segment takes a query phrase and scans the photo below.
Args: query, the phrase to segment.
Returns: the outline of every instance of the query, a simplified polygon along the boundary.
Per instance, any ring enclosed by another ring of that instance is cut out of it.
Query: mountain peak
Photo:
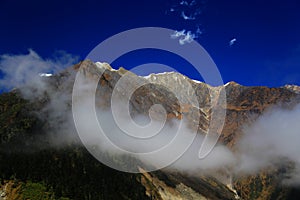
[[[234,81],[231,81],[229,82],[224,85],[225,87],[228,86],[241,86],[241,85]]]
[[[95,63],[97,67],[103,69],[107,69],[111,71],[117,71],[111,67],[108,63],[104,62],[97,62]]]
[[[282,88],[285,88],[296,93],[300,94],[300,86],[287,84]]]

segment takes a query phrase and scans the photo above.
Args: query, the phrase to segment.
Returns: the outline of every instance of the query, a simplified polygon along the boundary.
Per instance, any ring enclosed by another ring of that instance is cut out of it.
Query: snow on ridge
[[[193,79],[190,79],[194,82],[197,83],[203,83],[201,81]]]
[[[167,72],[153,73],[148,74],[150,75],[143,76],[139,76],[146,79],[147,79],[153,78],[155,81],[156,77],[154,76],[158,76],[169,75],[177,73],[181,75],[183,75],[179,73],[174,71],[169,71],[171,72]],[[119,71],[117,70],[112,68],[109,64],[104,62],[99,62],[99,61],[95,63],[98,68],[103,69],[103,68],[108,69],[108,67],[110,67],[109,71]],[[199,84],[199,83],[203,83],[201,81],[192,79],[190,80],[192,81]],[[174,78],[177,80],[177,77]],[[183,77],[185,78],[184,74]]]
[[[228,86],[231,82],[226,82],[228,83],[224,84],[224,86]]]
[[[149,78],[153,77],[154,74],[150,73],[152,74],[150,74],[146,76],[140,76],[146,79],[151,79]]]
[[[230,81],[225,84],[223,85],[226,86],[227,86],[231,84],[234,85],[239,85],[239,84],[233,81]]]
[[[159,76],[168,74],[172,74],[176,73],[172,71],[170,72],[166,72],[154,73],[155,74],[151,73],[154,75],[159,75]]]
[[[191,79],[182,74],[181,74],[177,72],[171,71],[173,72],[168,72],[156,73],[152,73],[146,76],[140,76],[146,79],[149,79],[153,77],[155,79],[156,77],[154,76],[160,76],[165,75],[176,74],[176,73],[182,76],[184,79],[187,78],[194,82],[198,84],[202,83],[204,83],[198,80],[192,79]],[[176,81],[178,77],[177,76],[173,77],[175,78]]]
[[[168,74],[172,74],[176,72],[171,71],[173,72],[168,72],[154,73],[150,73],[149,75],[143,76],[139,76],[144,78],[146,79],[150,79],[149,78],[159,75],[157,76],[160,76]]]
[[[103,69],[104,68],[105,69],[109,69],[111,71],[119,71],[111,67],[108,63],[103,62],[99,62],[99,61],[95,63],[98,68]]]

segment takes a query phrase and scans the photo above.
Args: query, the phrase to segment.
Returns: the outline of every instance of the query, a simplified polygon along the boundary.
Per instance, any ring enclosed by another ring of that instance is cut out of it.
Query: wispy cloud
[[[191,31],[188,31],[184,37],[179,39],[179,43],[182,45],[187,44],[185,43],[190,43],[196,38],[195,34],[192,34]]]
[[[183,0],[183,1],[180,2],[180,5],[186,5],[186,6],[190,4],[188,2]]]
[[[196,36],[199,37],[199,35],[203,34],[202,33],[202,31],[198,25],[196,31]]]
[[[175,4],[171,5],[170,9],[167,10],[166,13],[171,13],[176,15],[185,21],[186,21],[186,25],[189,27],[195,27],[188,30],[187,31],[184,27],[182,31],[176,31],[172,34],[171,38],[175,39],[179,38],[179,43],[182,45],[189,43],[190,43],[201,35],[203,31],[200,29],[199,16],[201,15],[202,11],[202,7],[203,7],[205,3],[204,1],[200,2],[196,0],[182,0]]]
[[[196,34],[192,34],[192,32],[190,31],[183,30],[181,31],[175,31],[172,35],[171,33],[171,38],[174,39],[179,39],[179,44],[182,45],[186,44],[187,43],[191,43],[196,37],[197,39],[197,35]]]
[[[179,4],[183,6],[193,6],[197,4],[197,1],[196,0],[188,1],[182,0]]]
[[[231,46],[235,44],[237,40],[238,39],[234,38],[229,41],[229,46]]]
[[[57,52],[55,57],[51,59],[44,59],[37,54],[36,52],[29,48],[29,54],[13,55],[6,54],[0,56],[0,69],[2,76],[0,80],[0,84],[4,90],[9,90],[13,88],[23,86],[40,78],[40,77],[49,76],[49,74],[55,73],[75,63],[79,59],[65,52],[61,51]]]
[[[175,39],[179,37],[185,36],[185,34],[186,30],[181,30],[183,31],[175,31],[171,36],[172,39]]]
[[[187,16],[183,10],[181,13],[181,17],[185,20],[194,20],[197,18],[193,15]]]
[[[192,0],[189,5],[189,6],[193,6],[197,4],[196,0]]]
[[[286,174],[288,175],[284,181],[287,183],[300,183],[300,166],[299,143],[300,137],[299,133],[300,127],[299,120],[300,122],[300,105],[298,105],[291,110],[287,109],[277,108],[267,111],[261,116],[251,125],[244,128],[244,134],[238,144],[238,151],[240,155],[239,160],[239,164],[235,166],[240,169],[236,171],[253,173],[271,166],[275,166],[279,164],[287,164],[291,161],[294,165],[294,169]]]

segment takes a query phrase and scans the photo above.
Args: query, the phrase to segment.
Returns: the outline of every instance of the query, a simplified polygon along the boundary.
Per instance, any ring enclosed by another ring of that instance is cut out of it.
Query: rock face
[[[189,128],[200,134],[207,134],[214,107],[225,110],[226,114],[225,123],[219,141],[235,152],[235,145],[243,133],[242,129],[243,125],[250,124],[267,109],[275,105],[291,108],[300,102],[299,86],[287,86],[279,88],[255,87],[245,87],[234,82],[230,82],[223,86],[213,87],[204,83],[192,80],[181,74],[172,72],[160,74],[152,74],[146,77],[140,77],[122,68],[115,70],[105,63],[94,63],[90,61],[84,61],[61,73],[51,77],[47,80],[54,91],[63,91],[69,106],[67,110],[71,110],[71,94],[76,72],[80,71],[87,78],[93,80],[99,79],[95,102],[97,107],[109,109],[111,105],[111,99],[114,90],[118,90],[118,98],[128,100],[132,116],[139,114],[147,115],[152,105],[159,104],[164,106],[168,121],[187,119]],[[236,199],[291,199],[292,195],[298,195],[298,189],[282,187],[275,176],[281,171],[264,171],[259,175],[240,177],[230,177],[230,186],[226,185],[226,181],[219,179],[215,176],[201,175],[193,176],[174,171],[159,171],[148,173],[140,169],[141,175],[133,175],[129,177],[120,175],[126,184],[139,185],[128,194],[125,190],[121,190],[118,198],[125,199]],[[15,125],[12,120],[5,119],[3,123],[4,131],[1,132],[1,150],[10,141],[22,143],[22,141],[9,138],[18,138],[18,133],[12,133],[10,127]],[[35,112],[43,110],[48,98],[47,93],[37,101],[33,103]],[[30,118],[33,127],[42,127],[45,132],[51,129],[51,122],[44,122],[40,124],[34,119]],[[1,113],[7,113],[9,108],[13,107],[17,102],[10,103],[0,102]],[[129,88],[134,88],[136,84],[143,85],[135,89],[131,96],[127,96],[125,91]],[[221,91],[226,91],[226,103],[219,103]],[[87,194],[82,199],[100,199],[101,195],[94,197]],[[78,168],[75,164],[81,165],[75,161],[69,161],[80,171],[84,172],[85,168]],[[52,156],[53,162],[58,162],[60,156]],[[27,122],[28,128],[24,137],[32,131]],[[76,193],[68,196],[77,200]],[[20,98],[21,106],[25,106],[24,100]],[[83,159],[76,154],[73,159]],[[19,126],[25,126],[26,122],[22,122]],[[2,175],[2,179],[7,179],[6,175]],[[91,172],[98,168],[90,168]],[[101,177],[105,183],[106,177]],[[196,99],[190,98],[193,94]],[[108,173],[117,173],[112,170]],[[110,199],[114,196],[106,196]],[[3,118],[7,115],[1,114]],[[122,80],[122,84],[117,83]]]
[[[166,110],[169,119],[182,119],[183,116],[187,118],[191,129],[197,127],[199,135],[207,133],[211,117],[212,106],[214,105],[219,93],[222,89],[226,91],[226,106],[222,105],[220,106],[226,110],[226,120],[219,141],[234,150],[236,143],[242,135],[242,129],[243,125],[251,124],[258,117],[267,109],[275,105],[279,105],[282,107],[291,108],[300,102],[299,90],[299,86],[287,86],[279,88],[257,87],[246,87],[234,82],[230,82],[223,86],[215,87],[210,86],[204,83],[192,80],[181,74],[173,72],[158,74],[151,74],[146,77],[140,77],[129,72],[130,80],[126,85],[133,81],[134,83],[148,81],[151,82],[137,89],[130,98],[130,103],[133,113],[139,113],[148,114],[149,109],[153,104],[162,104]],[[232,183],[242,199],[273,199],[276,194],[282,198],[287,198],[291,189],[283,188],[273,176],[276,172],[263,172],[259,175],[240,178]],[[169,173],[168,177],[177,177],[171,180],[177,180],[177,184],[185,184],[185,186],[194,189],[206,198],[213,199],[233,199],[237,196],[226,188],[221,189],[217,192],[218,184],[222,185],[221,181],[212,188],[210,183],[213,179],[192,178],[188,178],[178,174],[175,176]],[[111,67],[97,67],[103,74],[100,80],[99,96],[106,97],[104,102],[105,106],[110,106],[110,102],[111,94],[120,78],[126,74],[126,70],[122,69],[112,71]],[[156,188],[156,198],[167,199],[166,194],[167,188],[163,182],[154,174],[145,175],[142,183],[151,188]],[[95,74],[91,69],[85,66],[94,65],[86,61],[81,65],[86,74]],[[188,98],[195,92],[197,99],[197,105]],[[203,189],[198,190],[200,186],[193,188],[196,185],[204,185],[207,190]],[[257,184],[261,185],[258,190],[253,192],[251,188],[258,188]],[[195,113],[199,113],[200,120],[197,120]],[[159,188],[166,188],[163,192]],[[183,199],[190,199],[185,195]],[[182,102],[177,102],[179,98]],[[152,182],[151,186],[147,185]],[[175,95],[172,91],[176,91]]]
[[[131,88],[127,85],[143,82],[142,83],[146,84],[136,90],[130,98],[130,104],[133,112],[148,114],[149,108],[155,104],[162,104],[166,110],[169,118],[173,118],[182,119],[183,114],[191,124],[191,129],[197,121],[194,117],[195,112],[199,112],[200,117],[199,132],[207,132],[209,122],[211,115],[212,106],[216,104],[216,100],[220,90],[226,90],[226,105],[221,105],[222,109],[226,109],[226,122],[221,137],[221,141],[232,148],[236,139],[238,139],[242,125],[246,123],[250,123],[265,110],[274,105],[280,105],[284,107],[292,107],[300,101],[298,90],[299,86],[287,86],[279,88],[271,88],[259,86],[251,87],[246,87],[234,82],[229,82],[223,86],[213,87],[204,83],[192,80],[181,74],[173,72],[158,74],[151,74],[146,77],[140,77],[128,71],[128,81],[121,89]],[[89,77],[96,76],[97,70],[103,73],[100,81],[97,95],[105,100],[98,105],[110,106],[112,92],[116,86],[116,84],[119,80],[127,71],[122,68],[113,71],[107,63],[100,67],[88,61],[84,61],[81,65],[82,71]],[[198,101],[192,101],[189,97],[194,94]],[[178,99],[182,100],[179,103]]]

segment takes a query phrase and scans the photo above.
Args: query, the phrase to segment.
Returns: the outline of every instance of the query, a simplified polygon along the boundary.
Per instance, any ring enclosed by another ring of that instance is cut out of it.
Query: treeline
[[[27,154],[15,153],[1,153],[0,160],[0,175],[2,180],[8,180],[15,179],[24,182],[29,180],[33,182],[43,182],[48,188],[46,189],[53,191],[57,197],[67,197],[80,200],[87,199],[146,199],[145,191],[138,180],[140,175],[119,172],[103,165],[96,160],[87,152],[83,149],[79,148],[75,149],[70,147],[58,151],[52,150],[43,150],[39,152]]]

